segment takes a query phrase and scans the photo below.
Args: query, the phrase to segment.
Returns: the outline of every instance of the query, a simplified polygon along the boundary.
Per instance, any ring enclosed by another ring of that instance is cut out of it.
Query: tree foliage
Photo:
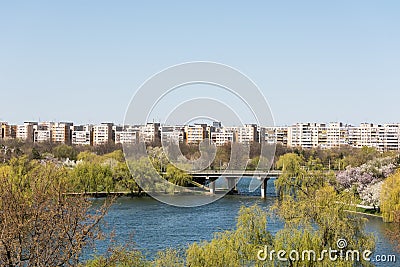
[[[354,196],[348,192],[337,192],[334,187],[335,177],[332,172],[316,171],[310,171],[306,172],[301,168],[302,160],[300,156],[293,154],[285,154],[278,162],[278,166],[282,166],[283,173],[278,179],[276,183],[281,192],[281,200],[276,202],[274,209],[278,215],[285,223],[284,229],[278,232],[275,238],[275,250],[283,249],[288,252],[294,249],[301,251],[312,249],[318,251],[331,248],[336,248],[336,242],[340,239],[346,239],[348,243],[347,249],[363,251],[367,249],[372,251],[374,247],[373,237],[365,233],[365,220],[346,211],[353,209],[351,204],[354,202]],[[289,261],[289,266],[320,266],[312,261]],[[339,262],[344,266],[353,266],[353,262]],[[325,261],[320,263],[328,266],[330,262],[326,258]],[[276,262],[277,266],[286,266],[281,263]],[[368,265],[367,261],[362,264]]]
[[[187,250],[187,256],[186,260],[187,266],[195,267],[212,266],[218,267],[233,266],[253,266],[251,265],[262,266],[259,262],[257,264],[257,251],[261,249],[266,245],[272,246],[272,236],[266,229],[266,213],[258,206],[247,207],[242,207],[240,210],[235,230],[218,233],[215,236],[210,242],[196,243],[191,244]]]
[[[109,205],[102,206],[98,211],[91,210],[91,203],[82,196],[69,197],[64,194],[69,188],[68,176],[65,169],[49,163],[43,165],[33,161],[29,161],[25,158],[11,159],[9,166],[0,167],[0,226],[1,230],[0,241],[0,266],[73,266],[77,264],[83,247],[100,237],[99,224]]]
[[[64,144],[56,146],[53,150],[53,156],[59,159],[65,159],[76,160],[77,158],[77,152],[72,146],[68,146],[68,145],[67,145]]]
[[[381,197],[381,208],[382,214],[384,221],[389,222],[393,222],[395,218],[395,214],[400,211],[400,170],[394,174],[388,177],[384,182],[382,186]]]

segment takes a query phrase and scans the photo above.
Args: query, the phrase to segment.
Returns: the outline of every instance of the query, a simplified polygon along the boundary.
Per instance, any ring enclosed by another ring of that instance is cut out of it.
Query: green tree
[[[133,196],[135,192],[139,190],[139,188],[128,167],[126,163],[124,162],[119,162],[113,169],[113,176],[119,185],[120,184],[123,189],[127,189],[131,192],[131,196]]]
[[[360,166],[378,157],[383,156],[374,148],[365,146],[360,149],[357,149],[353,151],[354,152],[350,154],[344,158],[343,162],[345,166],[349,166],[356,167]]]
[[[145,256],[138,250],[134,249],[129,250],[129,249],[122,247],[115,247],[117,248],[112,248],[110,252],[105,255],[101,255],[95,256],[95,258],[86,262],[79,266],[92,267],[134,267],[132,266],[139,267],[150,267],[152,266],[150,261],[146,260]]]
[[[396,212],[400,212],[400,169],[396,173],[388,177],[384,182],[382,186],[381,195],[381,206],[380,206],[384,222],[394,222]]]
[[[39,151],[36,147],[34,147],[32,148],[31,157],[29,158],[34,159],[41,159],[42,157]]]
[[[101,160],[101,156],[99,156],[93,153],[94,152],[86,151],[81,151],[77,156],[77,160],[81,161],[92,162],[100,162]]]
[[[279,159],[276,164],[278,169],[281,169],[283,173],[275,182],[276,188],[281,198],[285,194],[289,194],[295,192],[295,187],[300,188],[304,188],[307,190],[304,178],[306,172],[302,167],[304,163],[304,159],[300,156],[294,153],[287,153],[289,154],[282,155]]]
[[[73,147],[63,144],[61,145],[59,145],[53,149],[53,154],[56,158],[61,159],[65,159],[76,160],[77,158],[77,152]]]
[[[153,263],[155,267],[185,267],[184,263],[185,263],[184,259],[180,254],[178,250],[170,248],[168,248],[165,250],[159,251]]]
[[[75,183],[75,189],[85,192],[95,192],[97,193],[103,191],[111,192],[115,187],[115,182],[113,178],[113,174],[110,166],[98,163],[92,162],[83,162],[78,164],[74,169],[71,174],[71,178]]]
[[[191,244],[187,250],[187,255],[186,262],[187,266],[196,267],[210,266],[221,267],[229,266],[233,267],[238,266],[265,266],[263,262],[257,262],[257,252],[265,246],[272,247],[272,236],[266,229],[266,212],[256,205],[251,207],[241,207],[237,221],[236,229],[231,231],[227,231],[215,234],[215,237],[209,242],[195,243]]]
[[[248,164],[247,165],[246,170],[255,170],[257,167],[259,163],[260,159],[260,157],[258,156],[255,157],[249,160]]]
[[[138,195],[143,191],[141,190],[150,191],[154,191],[156,187],[157,178],[159,177],[157,172],[150,161],[148,157],[143,157],[137,160],[128,160],[127,163],[132,176],[131,184],[135,183],[139,185],[139,190]]]
[[[168,164],[167,167],[165,177],[168,181],[176,185],[183,186],[187,186],[191,181],[192,180],[191,175],[184,171],[176,167],[172,164]]]
[[[275,241],[275,250],[283,249],[288,252],[294,249],[301,251],[316,248],[320,251],[323,249],[337,248],[336,242],[340,239],[346,239],[348,243],[346,249],[362,251],[367,250],[373,250],[374,246],[373,236],[365,233],[365,219],[347,212],[353,209],[352,203],[356,202],[350,191],[346,192],[338,193],[332,185],[334,185],[335,177],[334,173],[321,171],[311,171],[305,172],[301,167],[301,160],[300,156],[290,155],[284,158],[280,164],[286,163],[283,169],[283,173],[278,179],[276,183],[281,190],[281,200],[276,202],[274,209],[278,215],[285,223],[284,229],[278,232]],[[296,261],[290,262],[290,266],[321,266],[314,262],[308,261]],[[354,262],[341,262],[336,266],[353,266]],[[327,258],[326,261],[319,263],[326,266],[330,263]],[[363,260],[362,265],[369,265]]]

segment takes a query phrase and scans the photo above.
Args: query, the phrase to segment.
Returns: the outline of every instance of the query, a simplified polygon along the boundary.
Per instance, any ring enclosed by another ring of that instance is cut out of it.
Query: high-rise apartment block
[[[160,140],[160,133],[159,129],[160,127],[160,123],[147,123],[146,125],[142,126],[140,126],[140,130],[139,137],[142,142],[149,143],[155,142]]]
[[[96,145],[100,145],[110,143],[113,141],[113,133],[112,129],[113,127],[113,123],[101,123],[101,124],[93,126],[93,144]]]
[[[93,126],[89,125],[80,125],[78,126],[72,126],[71,139],[71,143],[74,145],[86,146],[93,145]]]
[[[140,126],[114,126],[113,128],[114,136],[114,140],[116,144],[134,144],[139,142],[139,140]]]
[[[185,133],[185,127],[183,126],[163,126],[159,129],[161,129],[161,140],[163,143],[168,142],[182,142],[184,141]]]
[[[184,127],[185,135],[185,139],[187,144],[194,144],[199,143],[204,140],[208,136],[207,131],[207,124],[196,124],[192,125],[187,125]]]
[[[59,122],[61,123],[56,123],[52,124],[51,129],[51,133],[52,139],[51,137],[52,142],[62,144],[71,144],[72,138],[71,133],[72,135],[73,123],[69,122]]]

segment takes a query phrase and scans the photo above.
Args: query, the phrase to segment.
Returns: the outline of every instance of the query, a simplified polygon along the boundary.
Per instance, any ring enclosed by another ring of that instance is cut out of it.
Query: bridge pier
[[[209,184],[210,193],[213,194],[215,194],[215,190],[216,186],[215,185],[215,181],[210,181]]]
[[[267,183],[269,179],[270,178],[261,178],[262,181],[261,186],[261,198],[264,199],[266,198],[267,190]]]
[[[237,188],[236,184],[237,180],[237,177],[225,177],[228,185],[228,190],[229,188],[230,192],[237,192]]]

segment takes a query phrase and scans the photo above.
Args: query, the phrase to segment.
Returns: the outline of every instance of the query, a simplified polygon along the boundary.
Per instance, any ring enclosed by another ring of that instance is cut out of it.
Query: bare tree
[[[110,204],[108,201],[96,211],[90,203],[83,195],[67,196],[63,193],[67,191],[70,178],[67,170],[52,164],[46,164],[42,165],[35,162],[30,162],[25,158],[11,160],[8,166],[0,167],[0,266],[71,266],[77,264],[83,248],[101,236],[99,223],[104,216]]]

